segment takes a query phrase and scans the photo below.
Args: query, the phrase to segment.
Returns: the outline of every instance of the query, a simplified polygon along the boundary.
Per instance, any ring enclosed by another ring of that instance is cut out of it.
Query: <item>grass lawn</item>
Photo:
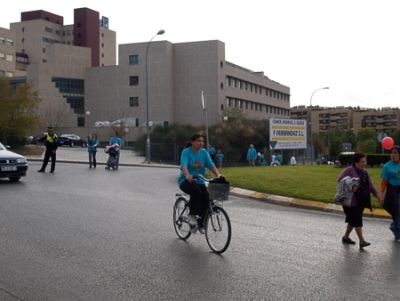
[[[319,201],[327,203],[333,203],[333,198],[336,192],[337,183],[337,179],[343,168],[338,168],[331,165],[305,165],[289,166],[266,167],[262,166],[250,167],[232,167],[222,168],[218,171],[225,176],[232,186],[264,193],[309,200]],[[367,168],[367,169],[375,186],[379,192],[381,168]],[[373,207],[378,208],[380,207],[378,200],[371,194]]]

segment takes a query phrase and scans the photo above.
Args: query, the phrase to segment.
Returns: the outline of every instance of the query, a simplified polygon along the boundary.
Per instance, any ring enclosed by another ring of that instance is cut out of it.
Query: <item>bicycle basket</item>
[[[209,182],[208,186],[209,194],[209,198],[215,200],[219,201],[228,200],[230,188],[230,184],[228,183],[217,183]]]

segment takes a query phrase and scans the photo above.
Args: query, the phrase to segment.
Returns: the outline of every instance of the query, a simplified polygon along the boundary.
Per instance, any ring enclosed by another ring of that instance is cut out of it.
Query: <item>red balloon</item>
[[[394,146],[394,140],[390,137],[384,137],[382,141],[382,145],[384,149],[389,150]]]

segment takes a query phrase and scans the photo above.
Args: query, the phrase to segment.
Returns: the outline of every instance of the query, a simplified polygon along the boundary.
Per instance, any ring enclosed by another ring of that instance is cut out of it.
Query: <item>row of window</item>
[[[9,46],[13,46],[13,40],[8,38],[0,37],[0,44],[4,44]]]
[[[14,58],[15,57],[11,54],[7,54],[3,53],[0,52],[0,60],[5,60],[11,62],[13,62]]]
[[[257,85],[246,81],[231,77],[227,77],[227,86],[230,86],[241,89],[248,90],[255,93],[262,94],[264,89],[265,91],[265,95],[273,98],[285,100],[283,101],[289,101],[289,95],[283,93],[275,90]]]
[[[68,31],[63,31],[62,34],[64,36],[68,35],[66,36],[68,36],[72,34],[73,34],[73,30],[71,34],[71,31],[70,30],[66,30]],[[49,27],[45,27],[45,31],[51,33],[53,33],[53,29]],[[55,34],[60,35],[61,35],[61,31],[59,30],[55,30]],[[24,27],[22,31],[25,31],[25,29]]]
[[[2,76],[13,77],[14,75],[14,73],[10,71],[2,70],[0,68],[0,76]]]
[[[249,110],[259,111],[262,112],[265,108],[265,112],[270,114],[288,116],[290,115],[290,110],[274,106],[257,103],[250,101],[233,98],[227,97],[226,99],[226,103],[227,107],[235,107],[244,109]]]

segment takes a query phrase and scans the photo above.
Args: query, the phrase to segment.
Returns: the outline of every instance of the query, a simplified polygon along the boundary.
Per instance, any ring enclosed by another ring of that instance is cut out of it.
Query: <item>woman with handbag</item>
[[[346,231],[341,241],[346,244],[355,244],[355,241],[351,240],[349,236],[354,228],[359,240],[360,249],[361,249],[370,245],[371,244],[364,239],[362,230],[363,224],[363,219],[362,219],[364,208],[369,208],[372,212],[371,193],[381,201],[382,197],[373,184],[369,175],[365,168],[367,162],[367,158],[365,154],[361,152],[357,152],[353,154],[352,165],[343,170],[338,179],[338,183],[345,177],[358,178],[358,185],[353,185],[353,195],[349,206],[343,206],[343,210],[346,216],[345,222],[347,223]]]

